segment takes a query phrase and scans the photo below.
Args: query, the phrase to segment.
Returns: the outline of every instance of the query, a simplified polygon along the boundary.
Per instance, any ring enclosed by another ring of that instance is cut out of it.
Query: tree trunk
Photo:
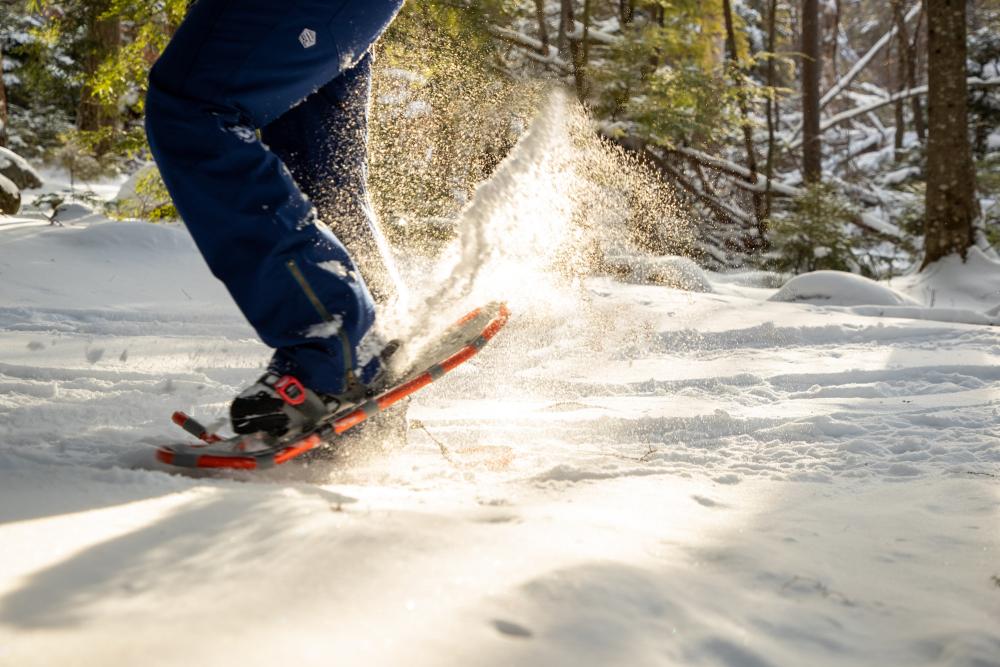
[[[957,253],[964,257],[974,242],[973,224],[975,213],[973,170],[968,134],[967,86],[966,57],[967,53],[965,0],[926,0],[928,32],[928,121],[925,250],[923,268],[946,256]]]
[[[97,73],[100,66],[107,58],[119,49],[121,35],[120,22],[117,17],[104,19],[100,18],[107,8],[107,2],[90,10],[87,23],[87,44],[82,62],[85,82],[82,89],[77,115],[77,129],[86,132],[93,132],[116,126],[116,115],[107,108],[95,94],[90,82]],[[109,148],[108,141],[103,141],[95,149],[99,155]]]
[[[830,88],[839,80],[839,74],[837,68],[839,45],[841,11],[840,0],[830,3],[825,1],[820,8],[820,39],[824,55],[824,69],[827,74],[825,88]]]
[[[822,147],[820,129],[820,81],[822,69],[820,46],[818,0],[803,0],[801,22],[802,52],[803,56],[802,67],[803,142],[803,179],[807,184],[818,184],[822,178]]]
[[[3,55],[2,44],[0,44],[0,147],[6,147],[8,132],[7,128],[8,124],[8,109],[6,93],[3,77]]]
[[[623,26],[631,24],[634,18],[635,0],[620,0],[619,6],[620,22]]]
[[[585,101],[589,92],[589,88],[587,78],[587,71],[589,67],[590,57],[590,32],[592,0],[584,0],[582,44],[579,66],[575,68],[579,73],[577,82],[578,92],[581,101]]]
[[[578,97],[581,102],[585,101],[586,91],[585,64],[585,49],[583,45],[586,43],[588,35],[589,9],[590,0],[585,0],[584,13],[584,34],[582,40],[570,39],[567,34],[575,32],[575,16],[573,4],[574,0],[561,0],[561,27],[560,32],[564,37],[568,47],[570,59],[573,65],[574,81]]]
[[[549,57],[549,39],[545,13],[545,0],[535,0],[536,13],[536,17],[538,25],[539,36],[539,40],[542,46],[541,51],[542,56]]]
[[[771,184],[773,179],[776,144],[776,131],[780,112],[778,99],[775,92],[776,80],[776,66],[777,18],[777,0],[770,0],[768,16],[768,42],[767,49],[769,54],[767,63],[766,80],[768,91],[766,102],[766,110],[768,137],[768,146],[765,170],[766,181],[765,198],[765,218],[770,218],[773,198]]]
[[[557,38],[557,48],[564,59],[568,56],[568,42],[567,33],[573,30],[573,15],[572,0],[560,0],[560,16],[558,33]]]
[[[908,87],[912,89],[918,86],[917,72],[921,31],[921,23],[923,19],[923,10],[918,17],[913,39],[909,43],[907,59],[907,75]],[[923,106],[920,96],[914,96],[911,100],[911,108],[915,130],[920,143],[924,142],[926,137],[926,126]],[[903,26],[905,30],[905,20]]]
[[[892,8],[894,20],[897,29],[896,38],[896,51],[897,57],[895,79],[897,92],[904,92],[908,87],[908,71],[909,47],[904,16],[903,0],[892,0]],[[894,111],[895,119],[894,157],[897,161],[901,159],[904,145],[906,127],[905,118],[905,100],[901,98],[896,102]]]
[[[897,52],[898,56],[896,80],[899,91],[917,88],[917,60],[921,21],[923,17],[923,11],[919,15],[913,39],[910,39],[905,16],[904,0],[893,0],[892,5],[894,21],[897,31]],[[923,107],[920,96],[914,96],[910,98],[910,103],[913,125],[919,141],[924,142],[926,134]],[[896,150],[902,149],[902,141],[905,130],[901,129],[903,124],[899,120],[903,118],[904,104],[901,100],[896,107],[897,127]]]
[[[741,91],[738,96],[745,150],[747,154],[747,166],[750,172],[750,182],[756,183],[758,179],[758,167],[748,102],[741,89],[748,85],[741,74],[737,44],[731,4],[731,0],[723,0],[723,8],[726,36],[727,65],[735,86]],[[765,194],[754,192],[753,197],[754,212],[759,238],[759,243],[763,243],[767,230]]]

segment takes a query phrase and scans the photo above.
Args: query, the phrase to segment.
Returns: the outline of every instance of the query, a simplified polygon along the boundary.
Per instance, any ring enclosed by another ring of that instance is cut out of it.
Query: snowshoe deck
[[[282,439],[256,434],[225,439],[210,432],[193,419],[182,413],[175,413],[174,422],[199,439],[200,443],[168,445],[159,448],[156,453],[158,460],[169,465],[191,468],[223,468],[249,470],[265,469],[282,464],[320,446],[377,414],[386,410],[430,384],[475,356],[505,326],[510,314],[504,303],[493,303],[469,312],[443,333],[439,340],[420,356],[413,368],[401,375],[402,380],[379,395],[328,420],[309,432]]]

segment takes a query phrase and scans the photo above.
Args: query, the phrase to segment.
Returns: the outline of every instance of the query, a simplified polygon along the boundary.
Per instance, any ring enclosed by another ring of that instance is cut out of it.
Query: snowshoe
[[[442,333],[430,347],[418,356],[398,381],[388,382],[381,391],[365,386],[359,393],[325,398],[310,391],[294,378],[267,374],[241,395],[239,410],[234,409],[234,426],[238,418],[245,428],[259,429],[227,439],[211,432],[182,412],[175,413],[174,422],[199,439],[201,443],[169,445],[159,448],[156,455],[161,462],[180,467],[257,470],[279,465],[319,447],[336,441],[339,436],[405,400],[415,393],[471,359],[505,326],[510,314],[505,304],[494,303],[469,313]],[[285,408],[289,405],[297,409],[298,413]],[[303,410],[301,405],[312,404]]]

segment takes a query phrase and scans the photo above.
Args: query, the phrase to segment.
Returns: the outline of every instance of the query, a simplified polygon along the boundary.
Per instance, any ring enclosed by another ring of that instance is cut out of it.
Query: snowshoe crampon
[[[492,303],[467,314],[450,327],[420,355],[420,361],[414,362],[412,370],[403,374],[403,380],[360,405],[340,414],[336,414],[310,431],[279,439],[260,433],[224,439],[210,432],[193,419],[182,413],[175,413],[174,422],[199,439],[199,443],[161,446],[156,453],[157,460],[173,466],[204,469],[221,468],[252,470],[264,469],[282,464],[322,445],[377,414],[390,408],[474,357],[505,326],[510,314],[504,303]]]

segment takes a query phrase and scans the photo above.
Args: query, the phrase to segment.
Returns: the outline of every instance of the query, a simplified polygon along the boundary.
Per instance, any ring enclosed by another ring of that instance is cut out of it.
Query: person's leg
[[[296,371],[298,378],[317,392],[336,393],[343,389],[348,372],[359,372],[372,361],[372,347],[364,340],[374,321],[374,308],[368,290],[342,244],[329,231],[315,224],[315,211],[279,158],[259,141],[255,132],[357,63],[396,14],[403,0],[294,0],[278,5],[271,0],[199,0],[151,72],[147,108],[147,130],[152,150],[177,207],[214,274],[222,280],[265,343],[279,350],[275,360]]]
[[[367,188],[368,113],[371,88],[372,57],[369,52],[358,64],[262,129],[261,139],[285,164],[299,187],[315,206],[321,223],[328,226],[349,251],[377,303],[383,304],[392,300],[397,294],[399,278],[390,249],[374,212]]]

